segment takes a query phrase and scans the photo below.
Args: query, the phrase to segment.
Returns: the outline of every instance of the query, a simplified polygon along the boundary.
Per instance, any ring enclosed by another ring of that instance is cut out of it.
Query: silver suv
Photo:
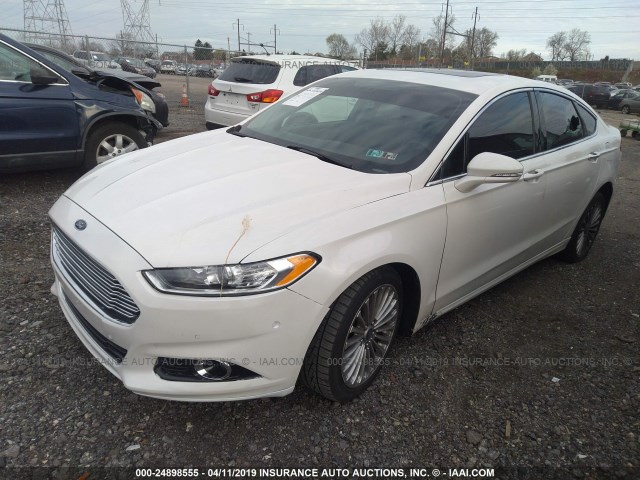
[[[74,57],[84,64],[89,66],[94,69],[98,68],[103,69],[122,69],[120,65],[107,54],[103,52],[82,50],[78,50],[73,53]]]

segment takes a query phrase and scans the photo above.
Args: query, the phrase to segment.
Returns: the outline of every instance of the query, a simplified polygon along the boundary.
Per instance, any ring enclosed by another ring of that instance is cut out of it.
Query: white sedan
[[[362,393],[378,375],[397,332],[409,334],[537,261],[556,253],[572,263],[587,257],[611,199],[620,158],[620,135],[577,96],[555,85],[514,77],[462,71],[362,71],[322,79],[234,127],[177,139],[106,162],[77,181],[51,208],[53,287],[65,317],[87,348],[129,389],[141,395],[184,401],[216,401],[287,395],[299,379],[320,395],[345,402]]]

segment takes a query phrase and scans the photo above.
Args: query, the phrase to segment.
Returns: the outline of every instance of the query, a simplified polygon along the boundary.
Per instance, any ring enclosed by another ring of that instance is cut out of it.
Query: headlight
[[[212,296],[228,296],[253,294],[271,291],[289,286],[301,278],[319,263],[319,258],[312,254],[297,254],[286,257],[260,262],[243,264],[177,268],[155,269],[142,272],[146,279],[157,289],[163,292],[187,295]]]
[[[155,114],[156,110],[155,104],[150,96],[143,92],[137,89],[132,87],[131,90],[140,106],[145,110]]]

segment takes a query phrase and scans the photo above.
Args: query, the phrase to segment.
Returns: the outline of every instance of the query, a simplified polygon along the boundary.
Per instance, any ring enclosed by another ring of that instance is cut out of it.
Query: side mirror
[[[488,152],[483,152],[474,157],[467,166],[467,175],[455,181],[454,187],[461,192],[466,193],[471,191],[480,185],[490,183],[507,183],[516,182],[522,177],[523,171],[523,165],[518,161],[512,158],[499,154]]]
[[[48,85],[56,83],[61,79],[59,77],[54,75],[46,70],[38,68],[30,68],[30,75],[31,83],[35,85]]]

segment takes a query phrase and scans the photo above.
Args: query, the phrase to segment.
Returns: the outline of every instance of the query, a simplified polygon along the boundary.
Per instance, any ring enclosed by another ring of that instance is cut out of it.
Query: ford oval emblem
[[[87,224],[85,220],[80,219],[75,222],[75,228],[80,231],[85,229],[87,225]]]

